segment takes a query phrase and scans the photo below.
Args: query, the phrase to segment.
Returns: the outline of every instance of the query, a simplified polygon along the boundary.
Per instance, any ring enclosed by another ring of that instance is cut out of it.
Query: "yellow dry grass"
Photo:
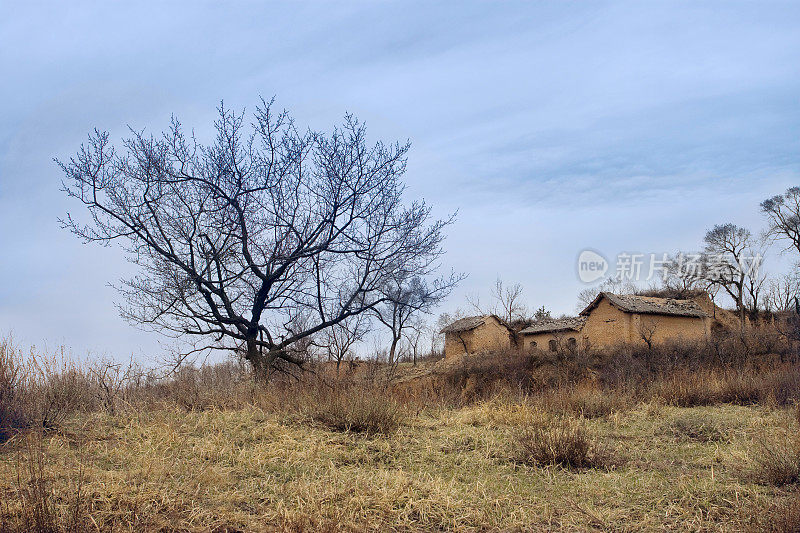
[[[55,505],[65,516],[78,485],[85,505],[80,511],[82,527],[88,530],[114,531],[274,531],[559,530],[670,530],[723,531],[755,529],[769,526],[767,512],[781,502],[795,502],[795,488],[761,485],[752,473],[754,442],[763,432],[797,427],[789,409],[731,406],[683,408],[660,405],[642,405],[601,417],[582,420],[589,432],[613,450],[619,461],[613,468],[574,470],[523,465],[513,459],[514,435],[525,425],[546,416],[539,404],[502,397],[460,409],[427,408],[409,416],[399,430],[387,436],[368,436],[333,431],[308,420],[271,413],[254,406],[237,409],[194,412],[165,408],[111,415],[97,413],[82,415],[44,437],[45,475]],[[0,447],[1,528],[12,529],[21,512],[21,492],[27,485],[26,463],[32,454],[21,435]],[[680,438],[675,432],[692,426],[695,417],[704,428],[712,423],[716,433],[712,439]]]

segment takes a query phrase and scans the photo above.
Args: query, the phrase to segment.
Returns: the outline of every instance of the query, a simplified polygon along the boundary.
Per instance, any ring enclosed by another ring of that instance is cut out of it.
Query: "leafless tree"
[[[795,303],[800,295],[800,276],[796,268],[794,270],[775,279],[770,280],[764,300],[764,304],[765,308],[771,311],[790,311],[795,309]]]
[[[431,340],[432,346],[432,351],[442,353],[444,352],[444,334],[440,333],[442,329],[450,324],[467,316],[466,312],[459,308],[450,314],[446,312],[439,315],[432,330],[432,336]]]
[[[490,293],[492,301],[492,306],[487,309],[482,306],[477,295],[467,297],[468,303],[479,313],[483,315],[492,314],[498,317],[508,325],[515,320],[524,319],[527,317],[528,311],[522,300],[523,286],[518,283],[508,286],[498,277]]]
[[[423,319],[418,319],[411,322],[405,330],[404,335],[405,340],[408,346],[408,350],[412,358],[413,366],[417,364],[419,353],[422,346],[422,342],[429,330],[428,324]]]
[[[174,117],[169,130],[157,137],[134,130],[118,149],[111,145],[108,133],[96,131],[69,162],[58,162],[65,174],[63,190],[86,208],[87,220],[68,215],[62,224],[86,242],[119,243],[140,273],[118,286],[125,302],[119,307],[126,320],[184,339],[200,339],[195,351],[214,348],[241,351],[256,371],[303,364],[293,346],[347,318],[374,310],[392,297],[385,289],[400,277],[424,277],[434,272],[442,253],[443,229],[452,219],[431,221],[430,208],[424,202],[402,203],[402,182],[409,144],[367,145],[365,127],[350,115],[330,133],[300,132],[286,112],[273,113],[272,102],[261,101],[247,125],[244,116],[220,107],[215,140],[207,146],[187,135]]]
[[[760,205],[762,212],[768,218],[768,227],[764,235],[770,239],[788,242],[787,249],[793,249],[800,254],[800,187],[790,187],[786,192],[763,201]]]
[[[723,289],[734,301],[739,314],[742,329],[745,323],[745,309],[744,300],[748,275],[753,275],[752,269],[753,265],[748,260],[748,251],[752,249],[751,233],[746,229],[729,223],[715,226],[707,232],[704,238],[705,246],[705,251],[709,259],[706,272],[706,279],[711,283]]]
[[[705,275],[708,265],[709,260],[705,253],[696,253],[679,252],[669,257],[664,265],[665,269],[665,274],[663,280],[663,287],[667,290],[679,294],[687,294],[697,290],[709,290],[709,282]]]
[[[617,277],[610,277],[603,280],[599,285],[581,290],[578,295],[576,309],[579,312],[591,304],[600,292],[609,292],[619,294],[634,294],[637,289],[636,285],[629,281],[625,281]]]
[[[321,334],[318,343],[329,361],[335,361],[337,374],[339,373],[342,361],[350,355],[353,347],[356,343],[360,342],[369,331],[369,322],[365,314],[357,314],[349,317],[333,326],[327,328]]]
[[[374,316],[390,330],[391,340],[388,356],[390,364],[395,363],[397,348],[404,335],[404,331],[413,324],[420,314],[427,314],[450,293],[463,276],[452,273],[447,277],[441,277],[429,282],[416,275],[399,276],[384,288],[385,294],[384,301],[373,309]]]
[[[639,319],[638,328],[638,333],[640,337],[647,345],[648,349],[652,349],[654,336],[658,328],[658,322],[651,317],[643,316]]]

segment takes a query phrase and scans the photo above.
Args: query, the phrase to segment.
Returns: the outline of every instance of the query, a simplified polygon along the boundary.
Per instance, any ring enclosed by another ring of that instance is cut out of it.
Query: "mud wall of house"
[[[570,330],[566,331],[553,333],[548,332],[544,333],[526,334],[521,336],[521,348],[527,352],[530,352],[534,350],[551,351],[551,341],[555,341],[554,345],[556,349],[569,349],[570,345],[570,339],[574,339],[575,347],[584,348],[588,346],[582,332]]]
[[[649,337],[652,344],[659,344],[669,341],[689,340],[693,341],[706,339],[709,333],[710,320],[703,318],[640,314],[632,314],[632,321],[634,343],[646,343],[643,336]]]
[[[598,306],[591,311],[581,332],[588,340],[590,347],[596,348],[631,342],[632,338],[632,324],[631,315],[623,312],[612,305],[604,298],[599,302]]]
[[[511,345],[511,340],[509,331],[494,318],[488,318],[484,324],[469,331],[454,333],[447,333],[445,336],[445,357],[448,358],[465,353],[465,344],[466,346],[466,353],[470,354],[501,349],[508,349]]]

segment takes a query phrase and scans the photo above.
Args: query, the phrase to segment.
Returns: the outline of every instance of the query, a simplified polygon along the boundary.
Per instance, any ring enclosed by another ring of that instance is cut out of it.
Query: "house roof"
[[[584,316],[580,316],[578,317],[570,317],[540,321],[535,323],[520,331],[520,334],[531,334],[569,330],[580,331],[588,318]]]
[[[602,292],[579,314],[586,317],[605,297],[615,307],[624,312],[631,313],[665,315],[691,317],[705,317],[709,315],[701,308],[699,304],[692,300],[652,297],[633,295],[621,295],[608,292]]]
[[[502,325],[506,327],[505,324],[494,315],[485,315],[481,316],[476,316],[468,317],[457,320],[441,329],[439,333],[453,333],[467,331],[474,329],[484,324],[489,319],[494,318]]]

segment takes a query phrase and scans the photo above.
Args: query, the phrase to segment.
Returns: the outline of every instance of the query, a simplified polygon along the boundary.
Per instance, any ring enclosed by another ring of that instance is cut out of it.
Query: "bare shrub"
[[[557,417],[550,419],[538,419],[517,433],[515,441],[516,449],[515,457],[521,463],[536,466],[560,466],[577,469],[586,468],[606,468],[613,464],[613,457],[609,449],[588,433],[582,421],[565,417]]]
[[[630,399],[624,390],[603,390],[596,386],[579,385],[570,387],[561,387],[552,391],[543,393],[539,397],[539,401],[546,410],[558,414],[566,414],[578,415],[585,418],[596,418],[606,416],[627,409],[630,405]]]
[[[48,429],[58,426],[69,416],[81,409],[93,409],[93,404],[90,393],[90,383],[82,369],[67,357],[63,349],[53,354],[45,354],[33,350],[25,357],[9,337],[0,341],[0,441],[7,439],[21,429],[33,427]]]
[[[0,443],[11,437],[16,430],[26,425],[25,417],[20,408],[21,385],[24,378],[20,354],[14,347],[10,338],[0,339]]]
[[[311,419],[333,430],[369,434],[390,434],[399,428],[406,416],[405,410],[392,395],[381,389],[356,385],[332,387],[317,386],[310,394],[307,401],[307,411]]]
[[[15,489],[11,495],[11,504],[15,504],[15,510],[2,524],[3,531],[36,532],[42,533],[87,531],[89,523],[84,523],[88,507],[88,496],[83,489],[84,481],[83,466],[79,467],[78,471],[70,473],[66,491],[57,492],[54,487],[56,469],[46,449],[46,441],[42,431],[33,431],[26,435],[24,448],[19,452],[16,465],[17,471]]]
[[[68,417],[82,409],[91,410],[94,406],[92,397],[90,393],[91,387],[90,381],[80,367],[68,358],[63,350],[55,355],[32,353],[26,371],[26,380],[23,396],[23,408],[30,425],[47,429],[57,427]]]
[[[126,393],[137,387],[137,379],[142,372],[132,360],[126,364],[117,363],[107,359],[102,359],[89,366],[88,370],[96,400],[101,408],[113,414],[117,411],[118,405]]]
[[[782,486],[793,484],[800,482],[800,439],[795,428],[791,431],[782,432],[774,435],[761,435],[755,440],[753,457],[754,475],[758,481],[769,485]]]

